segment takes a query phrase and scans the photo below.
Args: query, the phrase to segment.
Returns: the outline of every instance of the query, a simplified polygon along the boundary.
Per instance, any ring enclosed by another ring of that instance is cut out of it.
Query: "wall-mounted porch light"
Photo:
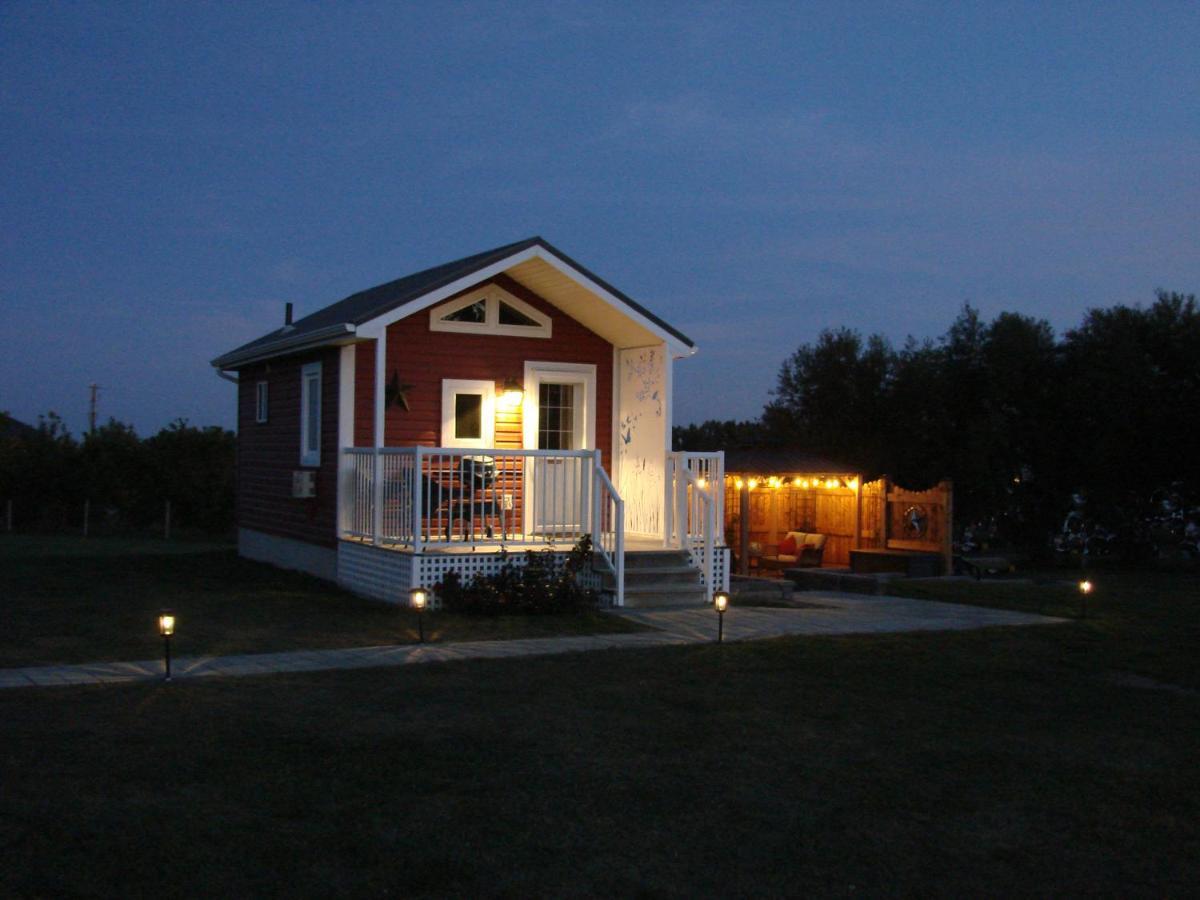
[[[428,592],[423,587],[416,587],[410,590],[410,606],[417,611],[418,620],[419,642],[424,643],[423,622],[423,614],[428,602]]]
[[[158,618],[158,629],[164,641],[164,681],[171,681],[171,659],[170,646],[171,638],[175,631],[176,619],[173,611],[165,609],[160,611]]]
[[[1086,618],[1088,610],[1087,603],[1089,595],[1093,592],[1094,586],[1091,581],[1086,579],[1079,582],[1078,587],[1080,598],[1080,618]]]
[[[503,383],[501,395],[501,407],[511,410],[519,407],[523,399],[523,390],[519,381],[514,377],[508,377]]]

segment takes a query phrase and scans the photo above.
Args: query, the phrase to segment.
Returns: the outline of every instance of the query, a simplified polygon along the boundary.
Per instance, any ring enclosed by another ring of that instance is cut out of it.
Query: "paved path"
[[[182,657],[172,661],[173,677],[179,680],[207,676],[237,676],[391,666],[422,663],[548,655],[592,650],[694,644],[714,641],[716,634],[716,614],[708,607],[699,609],[624,610],[618,614],[655,629],[634,633],[437,644],[417,644],[243,655]],[[1037,615],[938,602],[826,592],[803,594],[805,602],[820,604],[822,608],[731,608],[725,615],[725,640],[752,640],[799,634],[848,634],[970,629],[998,625],[1050,624],[1066,620]],[[0,670],[0,688],[118,683],[162,678],[162,659],[131,662],[104,662]]]

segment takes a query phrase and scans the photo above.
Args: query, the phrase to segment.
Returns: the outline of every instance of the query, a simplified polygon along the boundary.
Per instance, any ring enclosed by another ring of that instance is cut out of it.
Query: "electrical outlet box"
[[[315,497],[315,472],[312,470],[293,470],[292,495],[295,498],[311,498]]]

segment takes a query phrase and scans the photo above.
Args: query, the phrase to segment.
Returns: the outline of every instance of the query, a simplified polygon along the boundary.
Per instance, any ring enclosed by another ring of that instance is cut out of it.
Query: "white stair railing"
[[[668,494],[666,512],[666,538],[670,545],[687,550],[691,564],[699,569],[704,582],[707,597],[710,601],[714,591],[726,585],[717,583],[716,549],[720,543],[717,528],[724,528],[724,452],[702,453],[670,453],[667,458]]]
[[[616,606],[624,606],[624,582],[625,560],[624,537],[624,502],[601,464],[601,455],[598,449],[594,454],[592,520],[592,539],[594,555],[613,576],[615,584],[614,602]]]

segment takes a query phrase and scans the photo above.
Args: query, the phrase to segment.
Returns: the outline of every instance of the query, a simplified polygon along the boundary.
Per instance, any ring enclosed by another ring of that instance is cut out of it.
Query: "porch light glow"
[[[859,483],[857,477],[851,477],[848,482],[848,487],[852,490],[857,490]]]
[[[718,643],[723,642],[723,618],[729,603],[729,594],[725,591],[716,591],[713,595],[713,600],[714,606],[718,614]]]
[[[744,481],[740,478],[735,478],[735,486],[739,491],[743,489],[744,485]]]
[[[176,623],[176,618],[172,610],[166,609],[160,611],[157,621],[160,634],[163,638],[164,644],[164,681],[171,681],[171,638],[175,631]]]
[[[781,482],[779,478],[773,475],[769,480],[770,487],[774,488],[778,488],[781,486]]]
[[[419,642],[424,644],[423,618],[423,614],[428,602],[428,592],[423,588],[418,586],[410,590],[410,606],[417,611]]]
[[[1085,579],[1078,583],[1078,587],[1080,599],[1079,619],[1085,619],[1088,615],[1088,599],[1094,588],[1093,582]]]
[[[831,489],[838,487],[838,481],[832,478],[828,478],[825,483],[826,488]]]
[[[705,489],[707,486],[707,480],[702,477],[697,479],[697,486],[702,489]]]
[[[510,377],[505,380],[502,388],[501,401],[502,407],[510,410],[515,409],[522,403],[523,397],[523,391],[520,383],[515,377]]]
[[[753,490],[757,487],[759,482],[757,478],[750,478],[747,484],[749,489]]]

